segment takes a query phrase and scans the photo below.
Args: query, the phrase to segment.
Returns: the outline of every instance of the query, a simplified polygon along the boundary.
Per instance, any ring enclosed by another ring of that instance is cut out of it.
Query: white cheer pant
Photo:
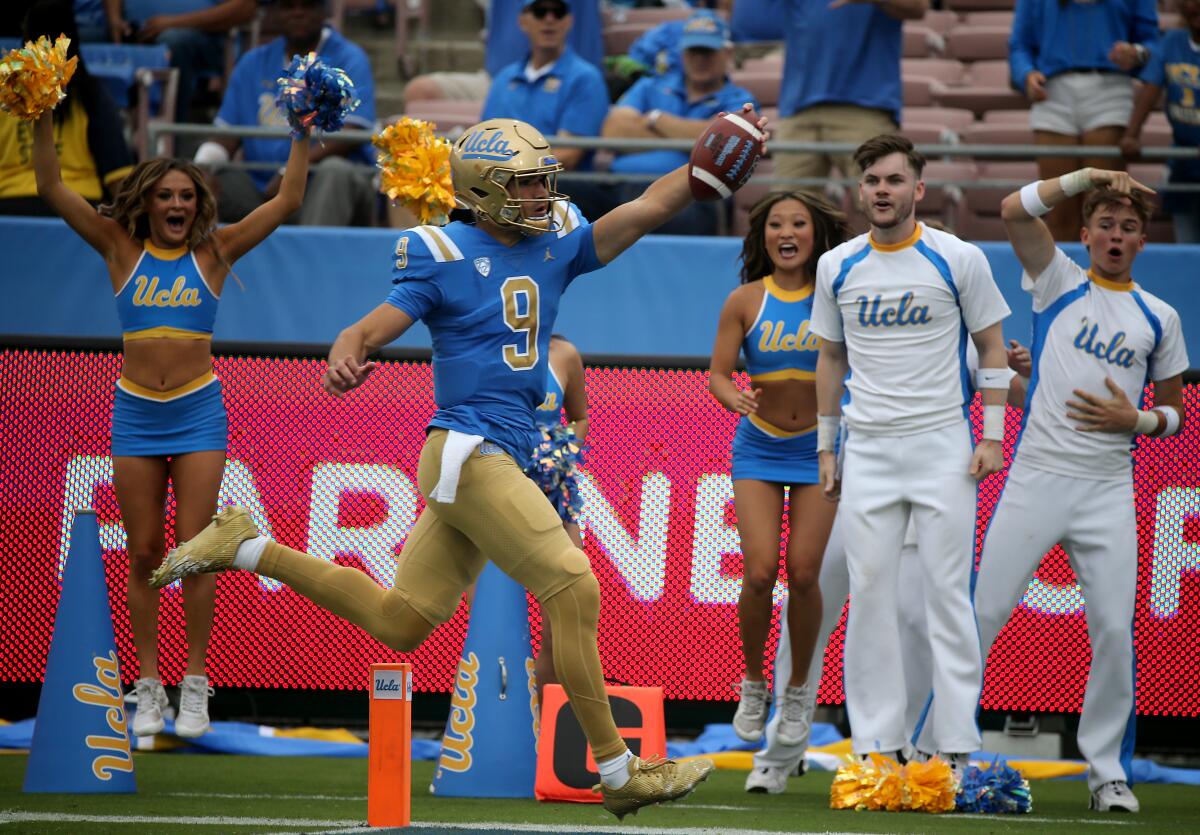
[[[975,596],[981,643],[985,655],[1024,594],[1044,555],[1056,544],[1062,544],[1083,591],[1092,658],[1078,730],[1078,747],[1090,766],[1088,781],[1092,790],[1109,781],[1129,781],[1134,738],[1135,681],[1133,629],[1138,563],[1136,524],[1132,479],[1097,481],[1058,475],[1022,465],[1019,456],[1012,466],[986,535]]]
[[[902,437],[880,437],[851,432],[846,444],[840,515],[845,543],[851,597],[844,657],[846,697],[854,753],[889,752],[904,749],[907,705],[899,611],[899,558],[910,513],[915,526],[924,585],[928,639],[932,655],[932,689],[938,704],[932,731],[938,752],[973,752],[979,749],[980,737],[975,717],[981,686],[980,645],[971,598],[976,510],[976,483],[968,472],[973,447],[966,419],[948,428]]]
[[[921,566],[915,545],[904,545],[900,560],[900,638],[903,649],[906,702],[905,735],[911,739],[930,692],[931,662],[929,644],[926,636],[925,611]],[[818,640],[806,681],[815,694],[821,683],[826,646],[840,619],[849,591],[849,581],[839,515],[833,526],[824,555],[820,577],[823,611]],[[780,767],[792,772],[804,756],[804,746],[786,744],[779,741],[777,732],[782,712],[776,708],[766,728],[766,745],[753,756],[754,767]],[[788,599],[784,599],[780,616],[780,638],[773,664],[775,705],[780,705],[787,685],[791,663],[790,634],[786,628]]]

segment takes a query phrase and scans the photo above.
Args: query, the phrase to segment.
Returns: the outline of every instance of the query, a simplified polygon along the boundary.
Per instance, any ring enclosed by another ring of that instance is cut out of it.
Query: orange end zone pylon
[[[405,663],[371,665],[371,680],[369,722],[368,789],[368,824],[372,827],[409,826],[411,816],[411,737],[412,665]]]

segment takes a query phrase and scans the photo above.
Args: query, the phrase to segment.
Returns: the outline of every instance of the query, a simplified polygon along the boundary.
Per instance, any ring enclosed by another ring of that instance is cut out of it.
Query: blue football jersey
[[[591,226],[573,204],[554,204],[560,231],[524,237],[510,248],[472,224],[453,222],[444,227],[424,226],[402,232],[394,249],[393,289],[386,301],[429,327],[432,336],[436,410],[430,425],[482,436],[502,446],[517,460],[523,462],[534,445],[534,410],[545,398],[550,339],[562,294],[575,277],[599,268]]]

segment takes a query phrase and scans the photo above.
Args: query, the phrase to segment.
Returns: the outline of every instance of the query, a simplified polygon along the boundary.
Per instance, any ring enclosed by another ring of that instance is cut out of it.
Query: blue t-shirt
[[[1187,29],[1177,29],[1166,33],[1153,50],[1141,76],[1145,82],[1165,89],[1166,97],[1165,111],[1172,128],[1175,145],[1194,148],[1200,147],[1200,49],[1193,45]],[[1200,160],[1188,159],[1172,159],[1170,164],[1172,182],[1200,182]],[[1198,195],[1187,195],[1194,200]]]
[[[207,9],[218,5],[225,0],[124,0],[122,9],[125,20],[140,24],[155,16],[184,14]]]
[[[600,71],[577,55],[568,47],[547,73],[530,83],[524,74],[528,59],[509,65],[494,77],[480,117],[484,120],[495,118],[513,118],[525,121],[547,136],[563,131],[580,136],[598,136],[609,106],[607,87]]]
[[[555,215],[562,227],[557,231],[525,237],[509,248],[474,225],[454,221],[444,227],[423,226],[401,232],[394,251],[393,284],[387,302],[429,327],[432,339],[436,412],[429,425],[480,435],[500,445],[521,463],[536,444],[534,411],[545,398],[550,339],[562,294],[575,277],[599,268],[592,228],[573,204],[555,205]]]
[[[488,36],[485,51],[485,67],[490,76],[494,77],[510,64],[523,60],[528,54],[530,46],[527,36],[518,28],[518,17],[522,10],[525,0],[492,0],[488,20]],[[600,17],[598,0],[567,0],[572,12],[573,24],[568,36],[568,44],[580,57],[599,68],[603,68],[604,52],[602,33],[603,23]]]
[[[277,81],[293,56],[284,56],[284,38],[278,38],[243,55],[234,67],[215,124],[229,126],[287,126],[286,117],[276,105]],[[327,26],[323,31],[317,52],[322,61],[331,66],[343,69],[353,83],[361,103],[344,119],[348,128],[372,130],[375,122],[374,82],[368,58],[362,49]],[[242,140],[243,155],[247,162],[285,163],[290,152],[290,139],[248,138]],[[348,156],[372,165],[376,157],[369,143],[365,143]],[[271,180],[274,171],[250,169],[250,173],[260,190]]]
[[[887,15],[876,4],[854,3],[830,10],[828,0],[787,0],[784,72],[780,90],[779,116],[786,117],[818,104],[844,104],[888,111],[898,125],[902,99],[900,63],[902,49],[901,21]]]
[[[721,89],[695,101],[688,102],[685,81],[680,73],[661,78],[649,76],[640,78],[622,97],[616,106],[632,108],[644,114],[655,109],[688,119],[710,119],[720,111],[737,112],[748,101],[758,110],[759,105],[750,92],[727,81]],[[620,173],[665,173],[687,163],[689,155],[683,151],[662,150],[631,153],[619,156],[612,163],[611,170]]]
[[[1009,43],[1010,81],[1016,89],[1023,91],[1027,74],[1037,69],[1048,78],[1072,69],[1094,69],[1121,72],[1107,57],[1114,43],[1123,41],[1151,47],[1158,39],[1158,26],[1155,0],[1106,0],[1102,2],[1080,2],[1069,0],[1064,4],[1042,0],[1018,0]]]
[[[732,6],[730,25],[732,38],[735,42],[752,41],[776,41],[785,39],[786,0],[738,0]]]

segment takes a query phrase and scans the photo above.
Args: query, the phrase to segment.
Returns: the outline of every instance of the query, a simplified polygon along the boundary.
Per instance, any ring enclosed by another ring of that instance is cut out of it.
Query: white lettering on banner
[[[60,526],[57,578],[61,582],[70,545],[71,528],[76,510],[94,509],[96,488],[113,483],[113,466],[110,456],[75,456],[67,463]],[[271,527],[252,472],[242,461],[230,459],[226,464],[218,499],[219,507],[234,504],[246,507],[262,535],[272,537]],[[101,551],[123,551],[127,549],[127,538],[122,522],[98,523]],[[266,591],[276,591],[283,587],[281,582],[261,576],[258,584]],[[179,589],[179,580],[167,587]]]
[[[731,477],[727,474],[702,475],[697,485],[695,508],[696,515],[693,540],[690,590],[693,600],[700,604],[736,605],[742,586],[742,577],[727,574],[721,570],[724,555],[741,555],[740,538],[736,526],[725,523],[726,509],[734,497]],[[773,589],[773,604],[780,605],[786,593],[786,586],[778,580]]]
[[[1181,576],[1184,572],[1200,570],[1200,544],[1185,540],[1185,523],[1190,518],[1200,517],[1200,489],[1188,487],[1172,487],[1164,490],[1157,495],[1152,556],[1150,610],[1153,615],[1162,618],[1175,617],[1179,611]]]
[[[577,479],[583,502],[579,523],[581,528],[589,528],[595,535],[597,544],[615,566],[634,598],[644,602],[653,602],[661,597],[665,584],[671,486],[669,479],[660,471],[643,475],[637,539],[631,538],[624,526],[589,474],[581,471]]]
[[[60,516],[60,531],[56,578],[61,582],[70,546],[71,529],[76,511],[94,508],[96,487],[113,483],[112,459],[108,456],[92,456],[82,455],[71,458],[66,465],[64,490]],[[127,546],[126,533],[119,521],[111,523],[99,523],[99,538],[101,551],[112,551],[125,550]]]
[[[272,530],[253,471],[239,459],[229,459],[226,464],[218,498],[218,505],[222,507],[233,505],[246,507],[261,535],[273,538]],[[263,591],[276,592],[284,588],[283,582],[268,577],[258,576],[257,583]]]
[[[1035,577],[1030,583],[1019,605],[1041,614],[1052,615],[1066,615],[1079,613],[1084,610],[1085,602],[1082,591],[1077,582],[1059,585]]]
[[[390,589],[394,580],[397,546],[405,540],[416,521],[418,494],[412,482],[400,471],[383,464],[317,464],[313,471],[308,539],[308,549],[312,556],[332,561],[339,554],[353,554],[361,557],[365,569],[381,585]],[[386,517],[377,524],[366,527],[338,527],[338,513],[342,496],[352,492],[369,493],[378,496],[386,506]]]

